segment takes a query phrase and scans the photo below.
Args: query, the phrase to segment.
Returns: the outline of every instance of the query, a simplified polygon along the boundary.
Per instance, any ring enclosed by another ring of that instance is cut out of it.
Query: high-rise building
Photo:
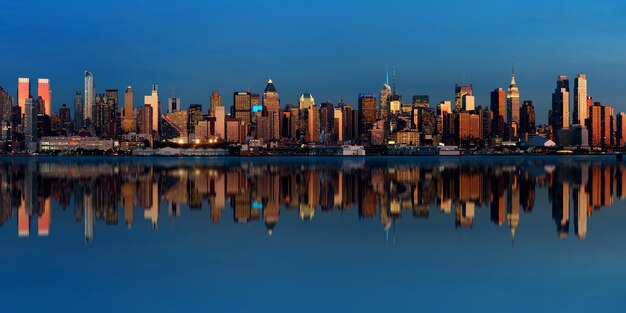
[[[215,109],[218,107],[222,107],[222,98],[218,90],[213,90],[213,91],[210,98],[210,105],[209,116],[215,116]]]
[[[502,88],[497,88],[491,92],[491,99],[490,108],[493,114],[492,123],[492,135],[503,139],[505,132],[505,126],[507,121],[505,109],[506,111],[505,93]]]
[[[622,147],[626,146],[626,113],[622,112],[621,112],[616,115],[616,146]]]
[[[177,112],[181,110],[180,98],[172,97],[170,98],[168,98],[168,111],[166,112],[170,113]]]
[[[140,108],[139,126],[138,129],[140,134],[144,134],[148,135],[151,134],[154,129],[153,124],[152,126],[153,120],[153,116],[154,112],[151,105],[149,104],[145,104],[144,106]]]
[[[462,110],[467,112],[476,110],[475,109],[475,100],[474,96],[470,95],[464,95],[462,98]]]
[[[158,135],[159,131],[159,121],[161,112],[160,111],[160,105],[158,95],[158,87],[156,84],[152,84],[151,94],[144,96],[144,104],[150,105],[152,109],[152,128]]]
[[[559,76],[557,79],[557,87],[552,95],[552,118],[550,123],[552,127],[553,133],[558,134],[558,131],[564,129],[569,129],[569,81],[566,76]],[[556,136],[557,142],[559,141],[558,135]]]
[[[13,98],[12,98],[8,92],[1,87],[0,88],[0,123],[3,122],[8,122],[12,121]]]
[[[429,96],[427,95],[414,95],[413,98],[413,107],[424,107],[426,108],[430,106]]]
[[[376,99],[373,95],[369,94],[361,93],[358,100],[358,110],[359,114],[358,121],[359,128],[358,129],[358,136],[363,136],[368,134],[368,131],[370,131],[376,121]]]
[[[315,100],[312,95],[308,92],[304,92],[301,96],[299,100],[299,107],[300,111],[302,111],[306,110],[313,105],[315,105]]]
[[[18,90],[17,103],[20,109],[20,116],[22,114],[21,113],[25,113],[25,104],[27,98],[28,100],[31,96],[30,92],[31,88],[30,83],[30,79],[28,78],[18,78]]]
[[[613,108],[609,106],[604,106],[599,102],[595,102],[591,109],[589,119],[589,145],[593,147],[608,147],[612,145],[613,129]]]
[[[74,101],[74,129],[77,131],[81,129],[83,127],[84,123],[84,109],[83,98],[81,92],[77,91],[75,94]]]
[[[442,135],[443,133],[444,127],[444,114],[452,114],[451,101],[447,100],[445,101],[441,101],[437,106],[437,134]]]
[[[214,116],[216,120],[215,125],[215,133],[217,137],[223,140],[226,138],[225,127],[225,109],[224,107],[220,105],[214,107],[212,104],[212,110],[214,110]]]
[[[127,87],[124,93],[124,103],[123,116],[122,127],[123,131],[128,132],[134,132],[136,129],[136,123],[133,118],[134,96],[133,90],[131,86],[127,86]]]
[[[587,103],[587,80],[585,74],[578,74],[575,79],[574,84],[574,101],[573,124],[586,125],[586,121],[589,115]]]
[[[344,139],[343,132],[344,127],[343,124],[343,116],[342,109],[338,107],[333,109],[333,129],[334,139],[340,144],[342,144]]]
[[[279,95],[271,79],[270,78],[263,93],[263,106],[265,110],[273,112],[278,112],[280,108],[280,100]]]
[[[383,89],[381,89],[380,94],[380,100],[379,98],[380,105],[378,117],[385,120],[388,119],[389,114],[390,110],[390,104],[392,93],[391,87],[387,84],[383,84]]]
[[[95,105],[95,91],[94,78],[92,73],[85,71],[84,94],[84,100],[83,119],[86,120],[93,121],[94,117],[93,112]]]
[[[334,124],[334,107],[332,102],[328,101],[320,104],[320,129],[325,138],[322,138],[323,140],[330,139],[332,132]]]
[[[320,119],[318,107],[314,103],[306,109],[306,115],[307,127],[305,137],[305,141],[308,143],[316,143],[320,141]]]
[[[35,142],[37,138],[38,133],[38,129],[37,108],[36,103],[32,97],[27,99],[26,98],[24,109],[25,107],[24,120],[24,130],[25,140],[26,146],[29,151],[35,150],[34,146],[36,146]]]
[[[51,102],[51,94],[50,83],[49,79],[45,78],[39,78],[38,81],[38,97],[42,98],[44,102],[44,114],[50,116],[52,115]]]
[[[195,133],[195,127],[198,122],[203,120],[204,118],[202,111],[202,105],[200,104],[191,104],[189,107],[188,112],[189,124],[188,122],[189,128],[189,129],[188,133]]]
[[[464,95],[468,95],[472,96],[473,94],[473,89],[472,85],[460,85],[456,84],[455,87],[455,100],[456,110],[461,110],[462,108],[462,99]]]
[[[252,95],[251,92],[245,91],[234,92],[233,97],[234,98],[233,103],[232,112],[234,117],[247,124],[250,124],[251,118]]]
[[[510,84],[507,91],[507,116],[506,121],[509,123],[516,123],[518,126],[520,123],[520,98],[518,86],[516,84],[514,71],[513,71]]]
[[[533,103],[529,100],[525,100],[522,105],[520,117],[520,132],[523,134],[535,134],[535,113]]]

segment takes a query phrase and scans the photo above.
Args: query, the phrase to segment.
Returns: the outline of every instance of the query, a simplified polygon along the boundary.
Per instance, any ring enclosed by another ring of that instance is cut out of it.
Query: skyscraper
[[[172,97],[170,98],[168,98],[168,113],[171,113],[180,111],[180,98]]]
[[[251,118],[250,114],[251,116],[252,97],[251,93],[247,91],[241,91],[233,93],[233,101],[232,112],[234,117],[247,124],[250,124]]]
[[[268,111],[274,112],[278,112],[280,108],[280,100],[279,95],[271,79],[269,79],[263,94],[263,107]]]
[[[84,99],[84,108],[83,112],[84,112],[83,116],[84,120],[92,121],[94,117],[93,112],[95,105],[95,91],[94,78],[92,73],[85,71],[85,81],[84,88],[85,86]]]
[[[209,116],[211,117],[215,116],[215,109],[218,107],[222,107],[222,98],[218,90],[213,90],[213,91],[210,97],[210,103]]]
[[[551,123],[552,129],[555,134],[558,134],[558,131],[564,129],[569,129],[569,81],[566,76],[558,76],[557,81],[557,86],[554,93],[552,95],[552,116]]]
[[[587,80],[585,74],[578,74],[575,79],[574,92],[573,124],[586,125],[586,120],[588,119],[589,115],[587,103]]]
[[[30,82],[29,78],[18,78],[18,92],[17,103],[20,109],[20,116],[22,114],[21,113],[25,113],[25,105],[26,99],[30,98],[31,97],[30,90]]]
[[[26,98],[24,109],[25,107],[24,122],[24,129],[25,141],[27,149],[31,151],[34,150],[36,145],[33,145],[37,137],[38,132],[37,123],[37,108],[36,103],[32,97],[27,99]]]
[[[370,131],[372,127],[376,121],[376,99],[373,95],[369,94],[362,93],[359,95],[358,106],[358,113],[359,111],[358,123],[359,127],[358,136],[367,135],[368,131]]]
[[[149,104],[152,108],[152,128],[158,135],[159,127],[160,109],[160,105],[158,97],[158,87],[156,84],[152,84],[151,94],[144,96],[144,104]]]
[[[535,113],[533,103],[529,100],[525,100],[522,105],[520,117],[520,132],[523,134],[535,134]]]
[[[383,87],[380,92],[380,100],[379,98],[380,103],[379,114],[378,114],[380,119],[387,119],[389,114],[389,109],[392,92],[391,87],[387,84],[383,84]]]
[[[310,106],[315,105],[315,100],[310,93],[306,92],[304,92],[299,99],[299,108],[302,112],[303,111],[309,108]]]
[[[38,81],[38,96],[42,98],[44,102],[44,113],[49,116],[53,115],[52,114],[51,105],[51,94],[50,83],[49,79],[45,78],[39,78]]]
[[[84,109],[83,100],[81,92],[77,91],[75,94],[74,101],[74,128],[77,132],[79,130],[83,127],[84,121]]]
[[[8,122],[12,120],[13,99],[6,90],[4,90],[1,86],[0,89],[0,124],[4,121]]]
[[[455,98],[456,110],[461,110],[462,108],[462,99],[464,95],[468,95],[472,96],[473,94],[473,90],[472,85],[464,85],[462,86],[457,84],[456,86],[455,84]]]
[[[502,88],[497,88],[491,92],[491,97],[490,108],[493,114],[492,123],[492,135],[502,138],[504,137],[504,129],[506,122],[506,116],[505,109],[506,111],[505,93]]]
[[[515,75],[513,70],[510,84],[507,91],[507,116],[506,120],[510,123],[515,123],[519,126],[520,120],[520,97],[518,88],[515,81]]]
[[[128,132],[134,132],[136,129],[136,123],[133,117],[134,95],[133,90],[131,86],[127,86],[127,87],[124,93],[124,103],[123,118],[122,127],[123,131]]]

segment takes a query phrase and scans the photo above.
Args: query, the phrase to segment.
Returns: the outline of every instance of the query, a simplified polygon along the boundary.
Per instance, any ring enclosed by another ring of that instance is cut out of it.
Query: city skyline
[[[516,63],[516,77],[522,100],[533,100],[538,110],[537,120],[546,120],[552,82],[555,75],[564,74],[573,79],[577,73],[586,73],[590,80],[588,93],[619,110],[623,108],[619,92],[624,63],[616,57],[623,47],[619,37],[624,28],[624,5],[619,2],[605,2],[598,4],[561,5],[530,1],[515,10],[489,3],[450,2],[439,4],[423,4],[402,1],[386,5],[394,12],[395,26],[370,14],[381,4],[367,1],[359,4],[319,2],[303,11],[300,4],[277,3],[275,11],[266,13],[274,19],[297,26],[299,33],[277,25],[269,33],[255,32],[265,19],[253,14],[263,8],[258,4],[243,5],[239,2],[196,4],[181,2],[159,18],[176,17],[181,23],[136,23],[133,18],[140,12],[157,10],[162,3],[157,2],[153,6],[123,5],[115,1],[107,4],[109,23],[91,24],[91,30],[99,37],[75,41],[86,36],[70,14],[99,9],[93,4],[82,3],[66,10],[54,10],[58,15],[53,19],[47,15],[48,4],[37,1],[10,3],[1,14],[10,19],[19,12],[32,12],[31,26],[18,21],[3,34],[7,47],[23,47],[25,38],[33,37],[42,42],[34,49],[2,49],[4,71],[0,75],[0,82],[6,90],[14,91],[15,77],[46,77],[52,80],[54,111],[63,103],[72,104],[74,92],[81,89],[81,74],[86,68],[97,75],[96,87],[121,89],[130,84],[141,95],[155,82],[165,91],[175,86],[185,108],[190,103],[207,104],[211,90],[250,90],[261,92],[265,81],[271,77],[280,89],[283,103],[295,102],[303,91],[310,91],[318,100],[336,102],[341,95],[354,105],[359,92],[376,92],[384,80],[385,67],[397,70],[397,90],[402,95],[428,94],[433,102],[450,99],[452,86],[463,81],[474,85],[477,105],[488,105],[489,91],[508,87],[510,63]],[[204,9],[217,14],[204,25],[199,24],[196,17]],[[38,35],[36,30],[43,27],[64,31],[50,32],[46,39]],[[231,18],[243,21],[240,25],[224,27]],[[557,20],[549,12],[559,9],[562,13]],[[573,46],[580,38],[584,38],[584,44]],[[307,25],[299,18],[316,21]],[[278,45],[266,45],[267,40],[274,40]],[[104,48],[98,38],[108,39]],[[20,25],[19,32],[7,31]],[[371,17],[365,25],[361,19]],[[307,48],[302,48],[301,42],[307,42]],[[245,45],[256,49],[241,49]],[[320,22],[323,15],[328,23]]]

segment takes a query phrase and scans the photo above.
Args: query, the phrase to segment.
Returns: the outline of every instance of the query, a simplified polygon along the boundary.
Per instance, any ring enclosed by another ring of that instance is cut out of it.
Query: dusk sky
[[[54,111],[63,103],[73,104],[73,93],[83,89],[84,70],[94,72],[96,92],[133,86],[136,106],[154,83],[158,84],[163,104],[174,86],[185,107],[191,103],[201,103],[207,111],[211,89],[219,89],[227,108],[232,102],[232,91],[246,89],[261,93],[268,78],[272,78],[281,97],[281,105],[295,103],[303,91],[310,91],[319,103],[329,99],[335,103],[342,94],[347,103],[355,103],[359,92],[378,93],[385,78],[385,67],[397,70],[397,89],[407,103],[413,94],[429,94],[432,107],[442,100],[454,100],[454,83],[473,83],[477,105],[489,105],[489,92],[495,88],[508,86],[513,62],[522,100],[530,99],[535,102],[539,124],[545,124],[557,74],[569,75],[572,82],[577,73],[586,73],[589,81],[589,93],[596,100],[615,107],[617,112],[626,110],[623,87],[626,82],[626,4],[622,1],[402,1],[151,1],[5,1],[0,8],[0,85],[15,95],[18,77],[51,78]],[[36,82],[30,91],[36,94]]]

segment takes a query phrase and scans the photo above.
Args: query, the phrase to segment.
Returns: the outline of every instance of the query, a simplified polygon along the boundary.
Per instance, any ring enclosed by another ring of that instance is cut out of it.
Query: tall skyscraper
[[[626,113],[622,112],[621,112],[617,114],[616,119],[616,146],[618,146],[622,147],[626,146]]]
[[[149,104],[152,108],[152,129],[158,134],[159,129],[160,109],[160,105],[158,95],[158,87],[156,84],[152,84],[151,94],[144,96],[144,104]]]
[[[455,98],[456,110],[461,110],[462,108],[462,99],[464,95],[468,95],[472,96],[473,94],[473,89],[472,85],[457,85],[459,84],[455,85]]]
[[[573,124],[586,125],[586,120],[588,119],[589,115],[587,103],[587,80],[585,74],[578,74],[575,79],[574,84],[574,105]]]
[[[280,108],[280,100],[279,95],[271,79],[269,79],[263,94],[263,107],[268,111],[274,112],[278,112]]]
[[[301,96],[299,100],[299,108],[302,112],[303,111],[309,108],[310,106],[315,105],[315,100],[310,93],[306,92],[304,92]]]
[[[462,98],[462,110],[467,112],[470,111],[474,111],[475,109],[475,100],[474,96],[470,95],[464,95]]]
[[[29,151],[35,150],[33,143],[34,144],[37,138],[38,133],[37,122],[37,108],[36,103],[32,97],[27,99],[26,98],[24,109],[25,107],[24,120],[24,130],[25,140],[26,146]]]
[[[123,131],[128,132],[134,132],[136,129],[136,123],[133,117],[134,97],[134,93],[131,85],[127,87],[124,93],[124,105],[123,116],[122,127]]]
[[[536,125],[535,124],[535,113],[533,103],[529,100],[525,100],[522,105],[520,117],[520,132],[523,134],[534,134]]]
[[[213,107],[211,108],[214,109],[215,125],[215,133],[219,138],[223,140],[226,138],[225,127],[225,108],[222,105]]]
[[[515,75],[513,70],[510,84],[507,91],[507,114],[506,121],[510,123],[516,123],[518,126],[520,123],[520,97],[518,88],[515,81]]]
[[[6,122],[10,122],[12,119],[13,99],[6,90],[4,90],[1,86],[0,88],[0,125],[2,121]]]
[[[384,83],[382,88],[380,92],[380,98],[379,100],[380,104],[378,118],[386,120],[388,117],[389,113],[389,109],[392,92],[391,87],[386,83]]]
[[[504,131],[506,122],[507,122],[505,109],[506,111],[505,93],[502,88],[497,88],[491,92],[491,97],[490,108],[493,114],[492,123],[492,135],[502,138],[504,137]]]
[[[93,121],[94,116],[93,112],[95,105],[95,91],[94,78],[92,73],[85,71],[84,94],[84,102],[83,119],[86,120]]]
[[[239,119],[240,121],[244,122],[249,125],[251,120],[251,116],[252,96],[251,92],[247,91],[240,91],[233,94],[233,101],[232,112],[235,118]]]
[[[28,100],[31,96],[30,91],[31,90],[30,83],[30,79],[28,78],[18,78],[18,92],[17,103],[20,109],[20,116],[22,114],[21,113],[25,113],[25,104],[27,98]]]
[[[46,115],[50,116],[52,115],[51,102],[51,94],[50,83],[49,79],[45,78],[39,78],[38,81],[38,96],[42,98],[44,102],[44,112]]]
[[[218,107],[222,107],[222,98],[218,90],[213,90],[213,91],[210,98],[210,103],[209,116],[211,117],[215,116],[215,109]]]
[[[83,98],[81,92],[77,91],[75,94],[74,101],[74,129],[77,131],[81,129],[83,127],[84,123],[84,109]]]
[[[359,127],[358,136],[367,135],[368,131],[370,131],[376,121],[376,99],[373,95],[369,94],[362,93],[359,95],[358,106],[358,110],[359,114],[358,123]]]
[[[569,129],[569,81],[566,76],[559,76],[557,79],[557,86],[554,93],[552,95],[552,114],[551,125],[554,133],[557,134],[559,130],[565,129]]]
[[[181,103],[180,98],[172,97],[170,98],[168,98],[168,113],[171,113],[180,111],[181,106],[180,101]]]

